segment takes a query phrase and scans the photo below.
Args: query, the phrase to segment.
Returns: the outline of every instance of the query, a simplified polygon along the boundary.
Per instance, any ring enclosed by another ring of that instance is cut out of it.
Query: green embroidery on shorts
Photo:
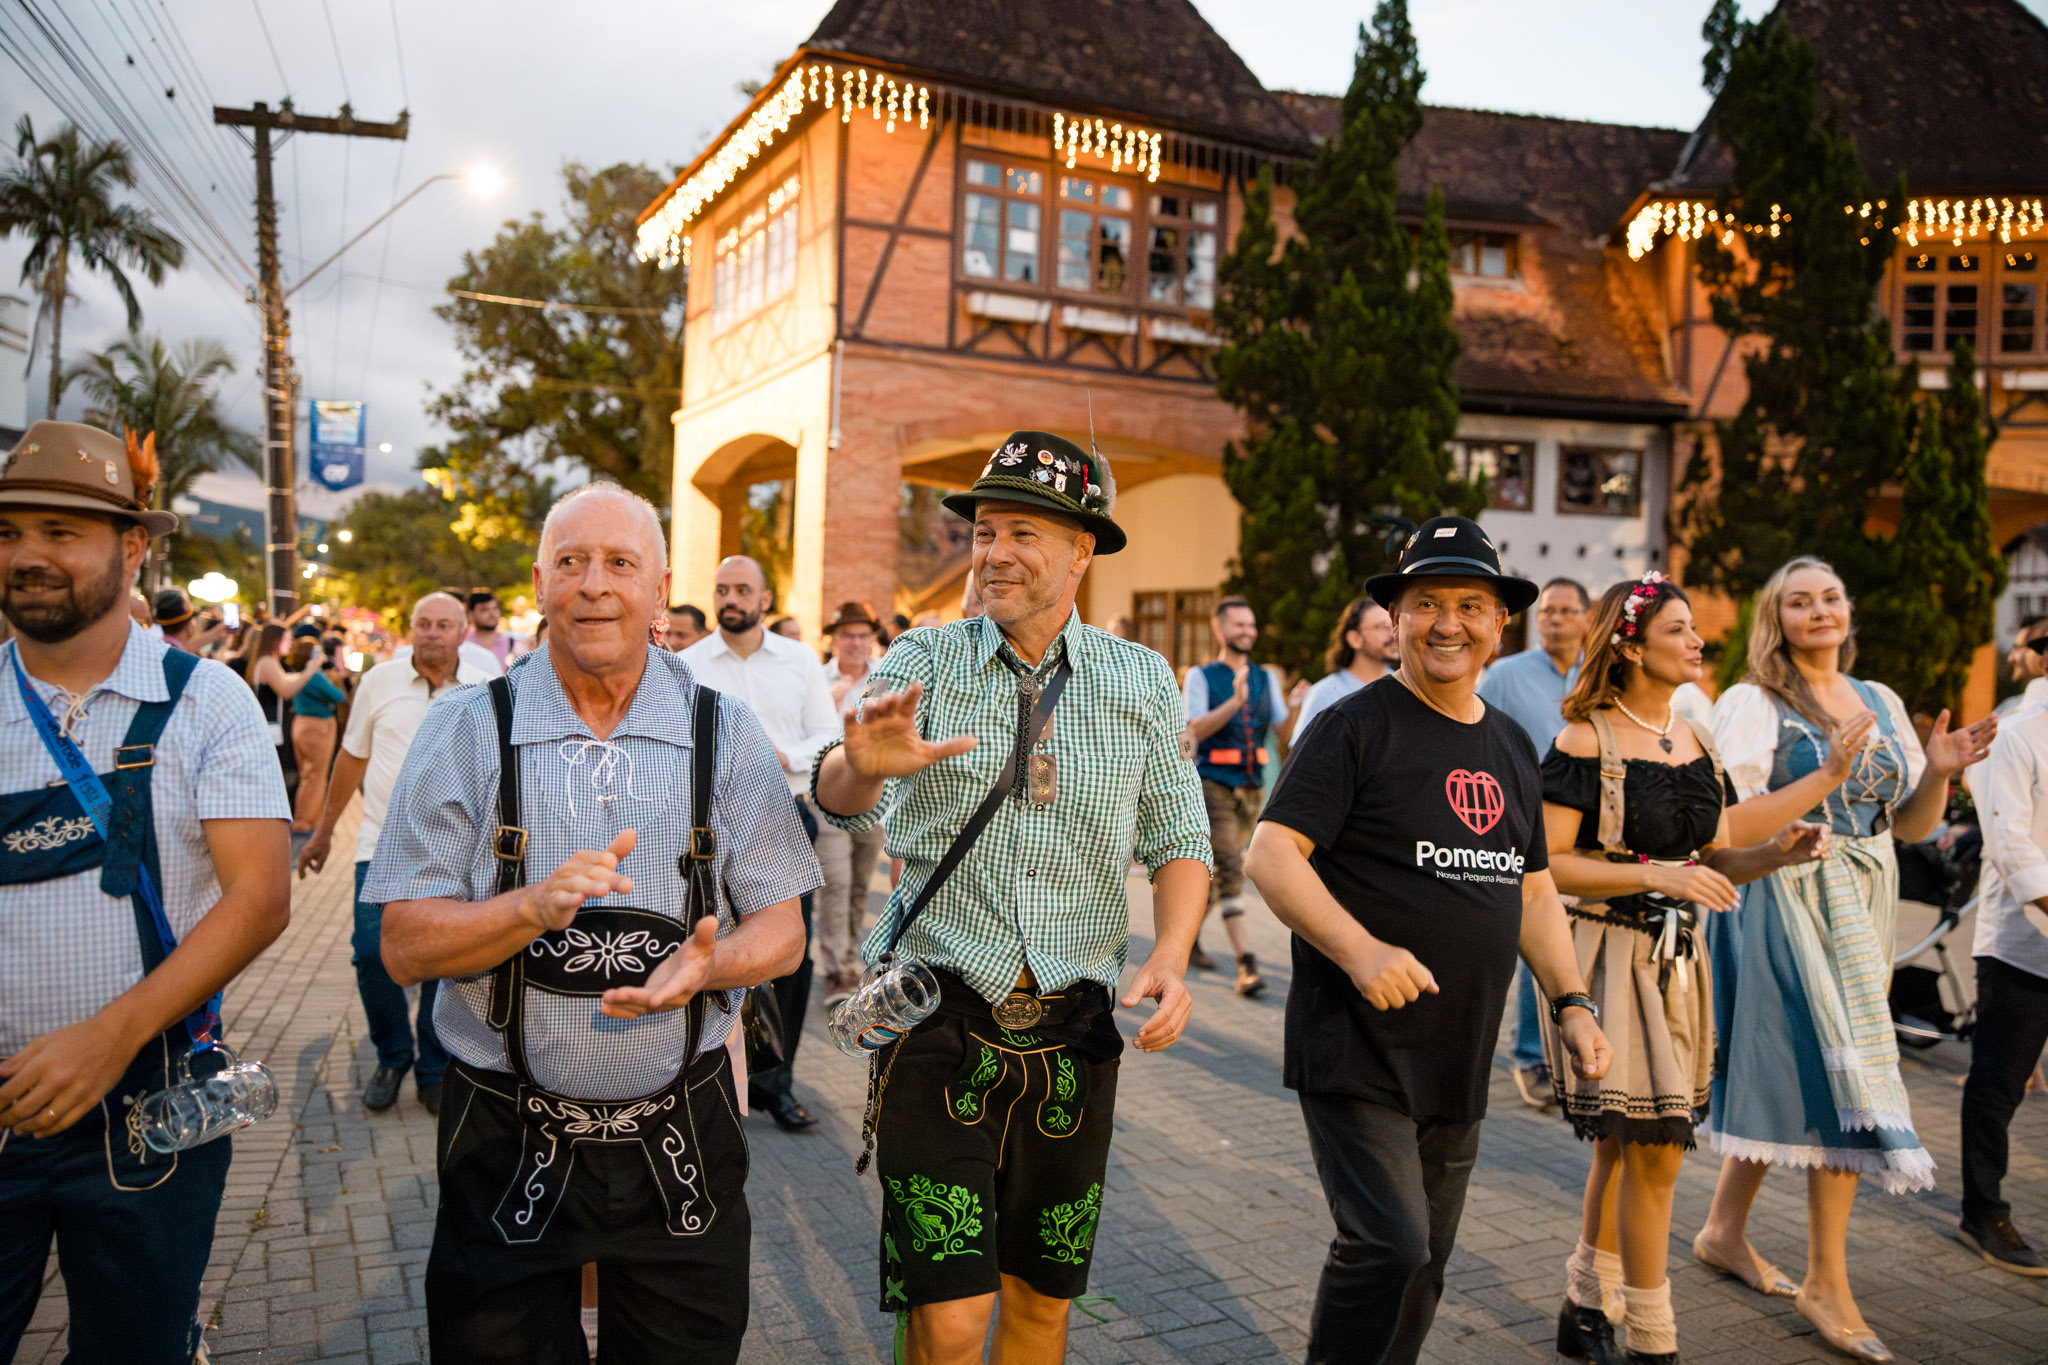
[[[1062,1102],[1071,1102],[1075,1097],[1077,1087],[1075,1069],[1070,1058],[1063,1052],[1058,1058],[1053,1087],[1055,1097]]]
[[[999,1031],[1007,1044],[1019,1050],[1031,1050],[1040,1047],[1043,1041],[1039,1036],[1026,1033],[1017,1033],[999,1026]]]
[[[966,1245],[967,1239],[979,1236],[982,1230],[980,1197],[964,1186],[939,1184],[917,1174],[902,1182],[890,1177],[887,1183],[909,1229],[912,1248],[938,1262],[949,1255],[982,1254],[980,1249]]]
[[[986,1092],[1000,1080],[1002,1068],[995,1049],[982,1045],[978,1064],[953,1103],[954,1114],[965,1121],[980,1117]]]
[[[888,1311],[888,1304],[899,1303],[908,1308],[907,1295],[901,1273],[901,1257],[893,1234],[885,1230],[883,1236],[886,1264],[883,1271],[883,1295],[884,1311]]]
[[[1042,1117],[1043,1126],[1050,1134],[1063,1135],[1070,1131],[1076,1121],[1074,1116],[1069,1110],[1057,1105],[1050,1105],[1045,1108]]]
[[[1051,1206],[1041,1211],[1039,1233],[1047,1249],[1045,1259],[1071,1265],[1080,1265],[1086,1261],[1095,1239],[1100,1213],[1102,1186],[1096,1182],[1080,1200]]]

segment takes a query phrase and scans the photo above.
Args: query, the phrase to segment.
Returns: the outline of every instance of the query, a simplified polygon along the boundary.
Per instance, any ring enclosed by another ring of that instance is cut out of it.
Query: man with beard
[[[845,741],[824,751],[812,782],[824,818],[855,833],[887,820],[888,852],[905,860],[904,874],[865,954],[899,953],[932,969],[940,985],[938,1012],[876,1056],[869,1118],[883,1190],[879,1307],[908,1315],[904,1340],[912,1365],[979,1361],[999,1297],[994,1360],[1016,1365],[1063,1360],[1070,1300],[1085,1290],[1100,1218],[1122,1040],[1110,1010],[1131,934],[1124,872],[1136,856],[1153,876],[1155,946],[1120,1003],[1158,1002],[1134,1040],[1142,1052],[1160,1051],[1178,1039],[1192,1007],[1183,979],[1205,905],[1209,845],[1198,778],[1181,753],[1182,704],[1163,656],[1082,624],[1073,604],[1094,555],[1124,548],[1107,461],[1054,434],[1019,430],[998,448],[971,489],[945,498],[945,507],[975,524],[970,576],[979,585],[983,615],[896,639],[845,720]]]
[[[804,791],[811,760],[838,732],[838,721],[817,655],[800,641],[763,629],[763,617],[775,604],[762,567],[750,557],[732,556],[719,564],[713,588],[717,630],[680,654],[700,682],[746,702],[760,720],[782,764],[806,834],[815,842],[819,826]],[[774,995],[782,1026],[783,1064],[749,1077],[749,1106],[763,1109],[784,1131],[802,1131],[818,1122],[792,1095],[793,1060],[800,1042],[814,968],[811,953],[813,896],[801,898],[806,950],[797,969],[774,983]]]
[[[495,593],[488,590],[478,590],[470,593],[467,599],[467,608],[470,627],[466,642],[491,654],[501,674],[512,658],[512,638],[501,629],[503,609]]]
[[[489,682],[489,675],[460,657],[458,650],[466,626],[464,604],[448,593],[431,593],[420,599],[410,616],[410,655],[381,663],[364,674],[353,695],[348,726],[333,764],[321,820],[296,862],[300,878],[325,866],[338,818],[360,787],[364,804],[356,842],[352,962],[378,1063],[362,1095],[366,1110],[379,1113],[396,1103],[405,1071],[415,1068],[416,1091],[423,1107],[437,1115],[447,1059],[432,1025],[438,982],[420,983],[416,1032],[408,1021],[405,995],[386,971],[380,953],[382,907],[360,899],[398,775],[429,706],[457,686]]]
[[[289,906],[286,797],[262,716],[249,689],[224,666],[165,646],[128,617],[129,587],[152,539],[176,528],[176,517],[149,507],[154,453],[82,424],[36,422],[0,467],[0,610],[16,632],[0,658],[0,962],[0,1359],[11,1359],[38,1301],[53,1235],[65,1273],[72,1359],[186,1365],[200,1343],[195,1314],[231,1155],[231,1138],[162,1156],[138,1140],[135,1101],[174,1082],[184,1060],[201,1076],[214,1070],[220,990],[285,928]]]
[[[1335,625],[1325,655],[1326,675],[1313,685],[1297,716],[1291,741],[1297,746],[1307,740],[1314,718],[1343,698],[1386,675],[1400,661],[1390,614],[1368,596],[1351,600]]]

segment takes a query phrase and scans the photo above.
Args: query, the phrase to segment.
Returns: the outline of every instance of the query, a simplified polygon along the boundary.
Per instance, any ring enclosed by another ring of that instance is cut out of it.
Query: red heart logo
[[[1491,774],[1482,771],[1476,773],[1462,768],[1451,772],[1446,781],[1446,795],[1453,810],[1463,822],[1477,834],[1485,834],[1498,822],[1504,812],[1504,798],[1501,786]]]

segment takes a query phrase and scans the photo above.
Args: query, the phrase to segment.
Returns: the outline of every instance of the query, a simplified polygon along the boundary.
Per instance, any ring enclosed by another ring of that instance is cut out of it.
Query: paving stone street
[[[239,1136],[201,1306],[213,1360],[227,1364],[325,1361],[394,1365],[426,1359],[422,1280],[434,1214],[433,1125],[410,1091],[394,1112],[366,1115],[358,1097],[373,1063],[349,963],[351,867],[339,859],[322,875],[296,884],[293,925],[229,993],[228,1036],[276,1071],[284,1100],[277,1118]],[[1163,1056],[1126,1055],[1094,1281],[1101,1323],[1076,1314],[1071,1357],[1084,1362],[1215,1362],[1301,1359],[1316,1273],[1331,1229],[1295,1105],[1279,1083],[1287,935],[1262,907],[1250,916],[1272,990],[1254,1002],[1236,998],[1224,973],[1194,973],[1197,1013],[1184,1042]],[[798,1095],[825,1120],[811,1134],[786,1135],[758,1116],[746,1121],[752,1146],[753,1300],[746,1363],[888,1360],[893,1320],[874,1312],[877,1186],[853,1175],[865,1074],[824,1041],[816,1008],[798,1065]],[[1893,1199],[1865,1186],[1850,1233],[1851,1268],[1865,1314],[1901,1360],[1969,1365],[2048,1360],[2048,1281],[2023,1281],[1987,1267],[1949,1237],[1957,1211],[1957,1077],[1968,1062],[1964,1048],[1946,1044],[1905,1061],[1918,1128],[1942,1170],[1937,1191]],[[1428,1358],[1444,1361],[1547,1360],[1588,1154],[1559,1119],[1523,1109],[1502,1070]],[[1717,1164],[1704,1150],[1688,1159],[1678,1192],[1672,1274],[1683,1357],[1693,1365],[1833,1359],[1786,1300],[1765,1300],[1696,1266],[1686,1249],[1707,1208]],[[2032,1096],[2015,1123],[2009,1192],[2021,1228],[2048,1238],[2048,1097]],[[1751,1228],[1759,1250],[1797,1277],[1804,1262],[1804,1181],[1781,1171],[1768,1181]],[[64,1306],[53,1257],[50,1287],[18,1358],[27,1365],[63,1359]],[[352,848],[354,815],[347,817],[335,847]],[[1148,932],[1149,906],[1134,906],[1134,928]]]

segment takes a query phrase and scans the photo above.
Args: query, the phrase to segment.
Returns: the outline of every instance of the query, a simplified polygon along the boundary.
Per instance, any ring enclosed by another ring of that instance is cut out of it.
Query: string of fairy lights
[[[1864,220],[1867,230],[1862,240],[1867,244],[1871,233],[1886,232],[1903,237],[1909,246],[1945,240],[1958,247],[1968,240],[1996,237],[2005,244],[2018,237],[2038,235],[2048,228],[2048,218],[2041,198],[1979,197],[1965,200],[1919,197],[1906,200],[1903,220],[1886,224],[1887,201],[1882,199],[1844,206],[1844,213]],[[1688,241],[1717,237],[1723,245],[1733,244],[1738,234],[1777,237],[1792,215],[1772,204],[1767,221],[1745,222],[1700,200],[1655,202],[1645,205],[1628,224],[1625,235],[1630,259],[1641,260],[1664,238]]]
[[[776,143],[808,108],[836,110],[843,124],[863,113],[892,135],[901,126],[928,129],[932,115],[932,88],[861,67],[813,63],[795,67],[693,173],[680,181],[637,230],[637,257],[666,268],[689,264],[691,251],[689,227],[734,180]],[[1051,126],[1052,155],[1073,169],[1083,156],[1107,163],[1111,172],[1141,175],[1155,182],[1160,172],[1163,134],[1097,118],[1054,113]]]

